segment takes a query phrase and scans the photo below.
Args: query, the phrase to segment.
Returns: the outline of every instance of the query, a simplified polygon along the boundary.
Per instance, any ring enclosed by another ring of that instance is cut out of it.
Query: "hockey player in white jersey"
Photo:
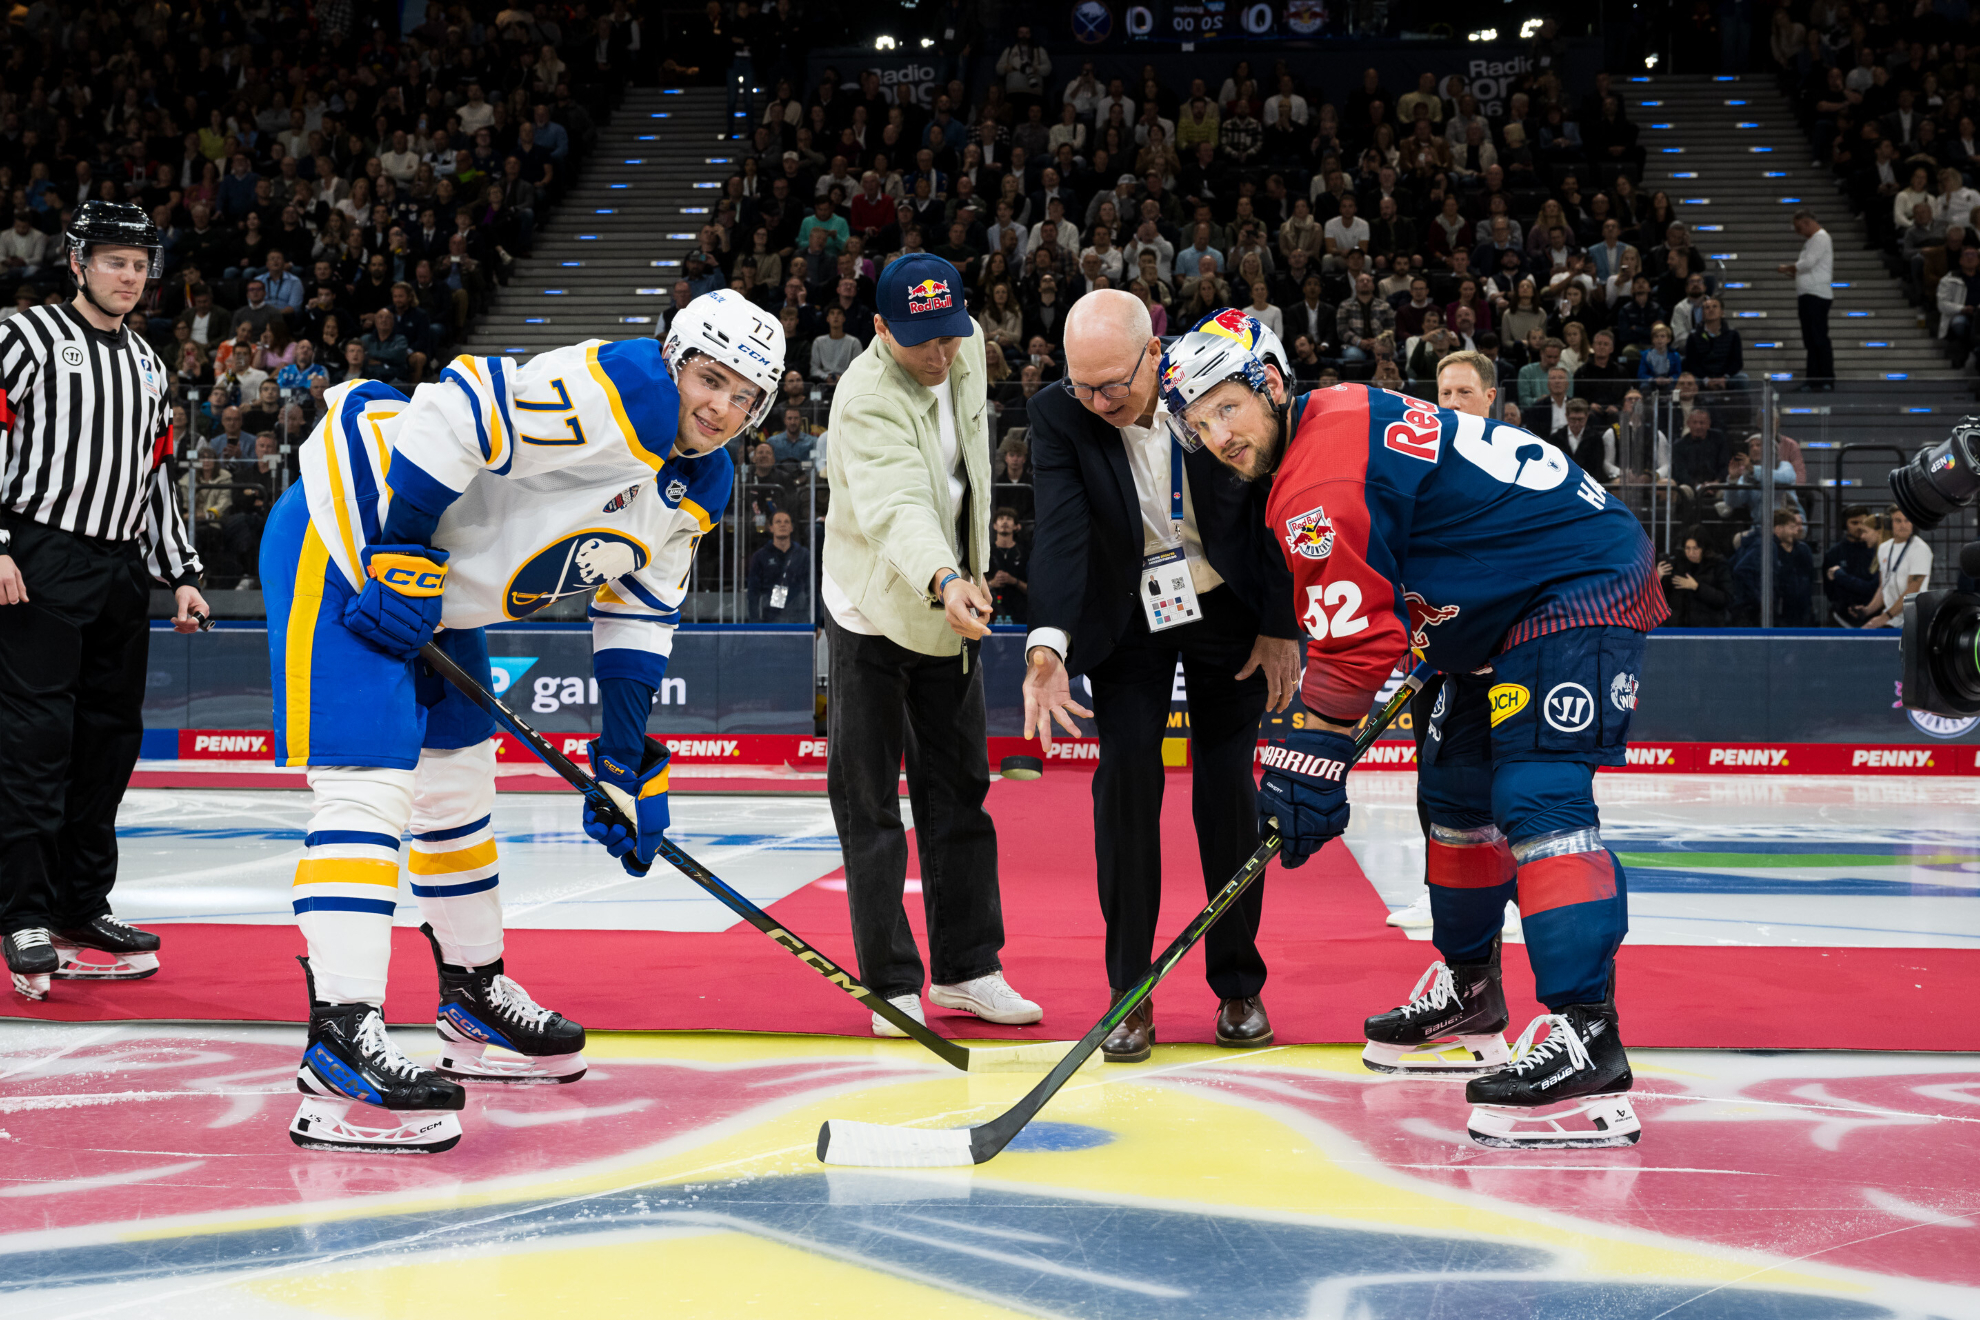
[[[769,411],[785,355],[782,327],[732,291],[699,297],[675,319],[665,340],[589,341],[529,359],[462,356],[409,400],[381,383],[351,382],[326,395],[327,414],[300,451],[301,477],[271,512],[262,543],[278,764],[307,766],[315,808],[292,889],[312,1007],[291,1138],[302,1147],[442,1151],[460,1139],[461,1080],[572,1082],[583,1074],[583,1028],[536,1004],[505,972],[496,844],[492,833],[494,721],[416,658],[429,640],[489,686],[486,626],[524,618],[560,597],[587,595],[603,723],[593,768],[638,830],[608,827],[585,809],[585,829],[635,874],[646,869],[667,826],[668,758],[645,741],[646,717],[666,667],[695,548],[728,504],[735,468],[723,445]],[[440,972],[442,1057],[432,1072],[412,1064],[387,1038],[382,1019],[402,838],[410,830],[410,880]],[[355,1101],[390,1111],[386,1127],[346,1116]]]

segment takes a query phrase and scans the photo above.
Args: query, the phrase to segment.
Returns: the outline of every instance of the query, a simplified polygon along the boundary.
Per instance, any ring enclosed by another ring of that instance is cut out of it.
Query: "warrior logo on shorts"
[[[1428,628],[1450,620],[1458,616],[1461,610],[1460,605],[1442,606],[1431,605],[1418,593],[1405,591],[1404,599],[1409,611],[1411,628],[1410,641],[1412,647],[1420,650],[1429,646]]]
[[[537,552],[515,572],[504,595],[504,609],[509,618],[524,618],[562,596],[590,592],[605,584],[641,569],[650,559],[646,546],[619,532],[605,529],[586,529],[566,536]]]
[[[1328,558],[1334,545],[1335,533],[1331,520],[1325,515],[1323,506],[1317,507],[1288,519],[1286,523],[1287,546],[1292,552],[1302,557],[1316,560]]]
[[[1638,680],[1632,673],[1618,673],[1611,682],[1609,693],[1610,701],[1618,711],[1632,712],[1637,704]]]
[[[1586,688],[1577,682],[1564,682],[1557,685],[1549,691],[1544,703],[1545,720],[1554,729],[1567,733],[1577,733],[1589,727],[1593,720],[1596,703]]]

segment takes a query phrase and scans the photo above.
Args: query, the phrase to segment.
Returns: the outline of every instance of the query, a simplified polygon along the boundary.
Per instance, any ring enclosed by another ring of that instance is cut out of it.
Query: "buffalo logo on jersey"
[[[617,495],[603,506],[602,512],[608,514],[617,512],[628,506],[640,491],[640,484],[636,483]]]
[[[931,279],[925,279],[908,289],[909,313],[916,314],[947,309],[954,305],[948,282]]]
[[[1639,683],[1635,675],[1624,672],[1616,674],[1611,683],[1609,693],[1610,701],[1618,711],[1633,712],[1636,706]]]
[[[1430,605],[1420,594],[1413,592],[1405,592],[1404,599],[1409,611],[1411,628],[1410,639],[1412,647],[1420,650],[1429,646],[1428,628],[1455,618],[1459,615],[1462,607],[1456,605],[1444,606]]]
[[[1287,544],[1291,552],[1308,559],[1324,559],[1330,555],[1335,543],[1335,531],[1322,506],[1317,507],[1288,519],[1286,523]]]
[[[643,544],[619,532],[602,529],[587,529],[565,537],[537,552],[518,569],[509,582],[504,599],[505,613],[511,618],[522,618],[539,610],[561,596],[592,592],[599,586],[640,570],[649,562],[650,554]]]
[[[1531,693],[1524,685],[1506,683],[1493,686],[1488,691],[1489,718],[1490,726],[1495,727],[1516,715],[1530,703]]]

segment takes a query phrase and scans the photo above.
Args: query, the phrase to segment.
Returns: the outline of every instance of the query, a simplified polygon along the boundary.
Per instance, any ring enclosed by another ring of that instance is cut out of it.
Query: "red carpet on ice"
[[[1629,1044],[1648,1047],[1928,1050],[1980,1050],[1970,991],[1980,983],[1980,950],[1624,946],[1617,993]],[[708,1030],[856,1035],[867,1033],[869,1013],[746,924],[717,934],[516,929],[508,937],[507,967],[540,1001],[597,1030]],[[1094,890],[1089,776],[1057,771],[1034,783],[998,782],[989,799],[999,832],[1008,978],[1047,1010],[1043,1024],[1005,1029],[931,1008],[931,1026],[954,1037],[1076,1038],[1107,1008],[1100,922]],[[1436,953],[1382,923],[1387,911],[1344,846],[1336,843],[1300,872],[1268,871],[1261,942],[1272,976],[1263,994],[1280,1043],[1359,1042],[1363,1017],[1398,1003]],[[0,994],[0,1015],[62,1021],[303,1021],[307,1009],[295,957],[303,941],[290,926],[168,924],[161,972],[145,981],[95,984],[59,981],[43,1004]],[[1165,942],[1202,907],[1185,775],[1171,774],[1163,817]],[[1156,991],[1158,1039],[1167,1043],[1211,1041],[1215,1001],[1204,982],[1200,947]],[[850,968],[854,964],[844,892],[813,883],[769,908],[772,917]],[[428,946],[415,930],[396,930],[388,1020],[429,1022],[437,990]],[[1515,1031],[1536,1010],[1525,951],[1508,945],[1504,966]],[[920,934],[919,899],[909,895],[909,911]]]

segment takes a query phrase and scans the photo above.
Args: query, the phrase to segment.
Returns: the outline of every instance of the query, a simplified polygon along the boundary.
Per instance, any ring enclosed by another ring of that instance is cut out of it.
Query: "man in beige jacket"
[[[898,771],[904,753],[921,870],[934,1004],[1004,1024],[1036,1023],[1043,1012],[1004,982],[999,955],[1004,941],[994,824],[983,806],[989,783],[983,686],[977,652],[994,608],[982,585],[988,558],[991,499],[984,338],[965,311],[963,278],[950,263],[929,253],[910,253],[890,262],[878,281],[874,339],[838,382],[831,414],[828,471],[833,496],[826,518],[821,594],[830,648],[828,791],[844,857],[855,948],[864,983],[920,1021],[924,969],[903,905],[907,847],[898,802]],[[875,1034],[902,1034],[875,1014]]]

